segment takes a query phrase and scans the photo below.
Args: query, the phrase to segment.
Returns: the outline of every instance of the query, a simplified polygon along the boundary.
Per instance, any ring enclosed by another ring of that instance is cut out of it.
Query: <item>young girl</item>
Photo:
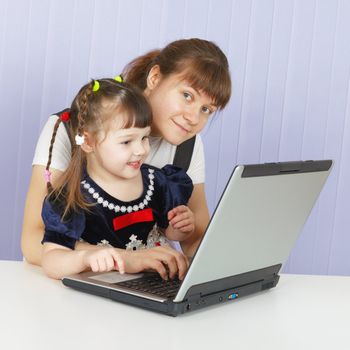
[[[181,241],[181,248],[188,257],[193,255],[209,221],[209,214],[206,202],[204,184],[205,176],[204,155],[202,141],[198,134],[203,128],[208,120],[216,111],[225,107],[229,100],[231,92],[231,83],[227,59],[219,47],[212,42],[200,39],[186,39],[174,41],[161,50],[155,50],[137,58],[128,65],[123,73],[125,80],[137,85],[142,91],[151,106],[153,117],[150,139],[150,153],[146,159],[147,163],[160,168],[167,164],[173,164],[176,146],[196,135],[192,157],[187,173],[191,177],[194,187],[188,206],[194,214],[196,223],[195,230]],[[21,246],[24,256],[29,263],[41,264],[41,242],[44,229],[40,214],[43,200],[46,194],[46,188],[42,174],[48,158],[48,149],[53,129],[58,117],[54,115],[49,118],[40,136],[33,161],[32,176],[27,197],[24,215]],[[62,123],[57,130],[57,139],[55,143],[51,166],[53,184],[67,167],[71,156],[71,142]],[[99,246],[78,242],[75,249],[99,249]]]
[[[48,161],[45,172],[49,193],[43,205],[42,216],[45,226],[42,266],[49,277],[60,278],[64,275],[80,272],[88,268],[94,271],[108,271],[114,269],[124,272],[137,272],[150,268],[157,270],[163,278],[167,278],[164,265],[168,266],[172,278],[178,273],[182,279],[187,267],[185,257],[168,246],[167,239],[180,241],[194,229],[194,217],[189,208],[185,206],[191,195],[193,186],[191,180],[182,169],[168,165],[161,170],[143,163],[149,152],[149,139],[151,120],[151,110],[144,96],[135,88],[128,84],[109,79],[100,79],[92,82],[84,86],[73,101],[70,113],[64,113],[56,123],[51,141]],[[50,169],[57,129],[62,120],[70,125],[72,144],[72,156],[67,169],[56,183],[52,186]],[[74,251],[76,243],[80,238],[92,245],[100,245],[102,249]]]

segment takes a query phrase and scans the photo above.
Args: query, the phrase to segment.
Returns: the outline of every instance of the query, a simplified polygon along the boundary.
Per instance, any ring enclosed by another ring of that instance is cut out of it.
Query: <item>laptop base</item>
[[[137,296],[94,284],[88,284],[75,279],[65,278],[62,281],[66,286],[91,294],[100,296],[124,303],[171,316],[175,316],[213,305],[235,300],[244,296],[275,287],[279,281],[279,277],[278,273],[281,267],[281,263],[273,266],[217,280],[192,286],[188,291],[185,298],[182,302],[174,302],[171,300],[160,302]]]

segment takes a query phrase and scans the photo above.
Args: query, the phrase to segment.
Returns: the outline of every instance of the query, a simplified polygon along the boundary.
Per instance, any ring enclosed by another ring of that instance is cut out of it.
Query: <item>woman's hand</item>
[[[182,241],[186,239],[194,232],[195,226],[195,220],[193,212],[188,207],[184,205],[179,205],[181,206],[176,207],[168,212],[169,227],[165,230],[166,237],[171,240],[178,241]]]
[[[122,257],[126,273],[136,273],[151,269],[157,271],[164,280],[167,280],[169,276],[172,280],[177,274],[181,281],[184,277],[189,265],[187,258],[181,253],[169,247],[163,246],[152,248],[133,251],[129,250],[122,250],[118,249],[118,251]]]

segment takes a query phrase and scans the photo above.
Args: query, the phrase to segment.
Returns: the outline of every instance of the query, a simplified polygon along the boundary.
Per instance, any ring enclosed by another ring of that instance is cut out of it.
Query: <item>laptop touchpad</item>
[[[108,283],[113,284],[126,281],[135,279],[139,278],[143,276],[143,274],[120,274],[120,273],[116,271],[111,271],[113,272],[102,273],[87,277],[90,279]]]

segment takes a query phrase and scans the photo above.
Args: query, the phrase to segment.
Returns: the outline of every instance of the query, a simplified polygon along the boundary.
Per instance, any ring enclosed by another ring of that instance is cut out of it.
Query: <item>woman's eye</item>
[[[191,101],[192,99],[192,95],[190,93],[186,92],[183,93],[183,94],[185,98],[187,101]]]
[[[206,114],[211,114],[212,112],[208,107],[204,106],[202,108],[202,112]]]
[[[121,144],[127,145],[131,142],[129,141],[130,140],[121,142]]]
[[[149,139],[149,136],[145,136],[141,139],[144,141]]]

